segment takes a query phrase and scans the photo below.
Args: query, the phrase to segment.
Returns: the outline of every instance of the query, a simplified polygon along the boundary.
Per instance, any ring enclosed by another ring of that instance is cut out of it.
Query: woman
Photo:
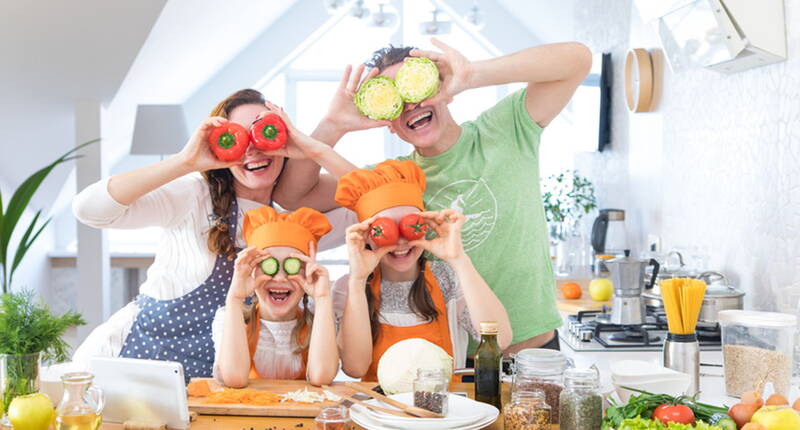
[[[134,229],[155,226],[163,228],[159,246],[146,280],[140,287],[140,295],[90,334],[74,355],[74,361],[86,363],[91,356],[116,356],[177,361],[183,364],[186,377],[211,376],[214,357],[211,324],[216,310],[223,305],[231,280],[236,253],[244,244],[239,226],[244,212],[272,203],[273,191],[280,178],[286,156],[302,158],[307,156],[335,173],[337,166],[326,163],[335,155],[330,147],[299,132],[288,123],[290,135],[286,150],[262,151],[250,145],[242,159],[235,162],[222,162],[215,158],[205,139],[213,128],[231,120],[248,128],[263,111],[270,111],[285,115],[255,90],[246,89],[237,92],[220,102],[198,128],[180,153],[155,164],[101,180],[82,191],[74,200],[73,211],[80,221],[93,227]],[[332,234],[320,243],[320,248],[325,249],[342,243],[343,231],[352,221],[347,211],[340,209],[326,214],[338,234]]]

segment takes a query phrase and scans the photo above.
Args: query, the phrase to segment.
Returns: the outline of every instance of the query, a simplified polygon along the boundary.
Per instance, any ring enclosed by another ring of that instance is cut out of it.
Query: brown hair
[[[298,353],[308,348],[310,342],[311,332],[313,324],[314,313],[308,307],[308,295],[304,294],[302,300],[302,309],[298,318],[298,322],[295,326],[292,334],[298,346],[293,352]],[[258,313],[258,303],[255,297],[256,303],[250,306],[249,310],[245,307],[244,312],[248,345],[252,339],[257,342],[259,334],[256,330],[256,319],[259,318]],[[308,327],[307,335],[302,337],[302,333],[305,327]]]
[[[424,277],[427,261],[423,253],[418,260],[418,275],[413,284],[409,292],[408,301],[409,306],[413,313],[429,322],[435,321],[438,317],[438,313],[436,309],[429,291],[426,287]],[[366,296],[373,342],[377,340],[380,330],[380,301],[374,299],[370,286],[373,276],[372,274],[367,278]]]
[[[216,254],[225,256],[229,259],[233,259],[236,254],[234,241],[230,235],[227,222],[231,214],[233,199],[235,198],[234,177],[228,168],[204,171],[202,174],[208,183],[213,209],[213,225],[209,232],[207,245],[210,251]],[[237,107],[250,104],[264,105],[265,99],[261,93],[252,89],[243,89],[234,93],[223,100],[212,109],[210,116],[217,116],[228,118],[231,112]]]
[[[382,72],[385,68],[404,61],[405,58],[409,57],[410,51],[416,49],[415,47],[405,46],[399,46],[397,47],[390,44],[389,46],[380,49],[373,52],[371,59],[364,63],[366,66],[372,68],[378,68],[378,70]]]

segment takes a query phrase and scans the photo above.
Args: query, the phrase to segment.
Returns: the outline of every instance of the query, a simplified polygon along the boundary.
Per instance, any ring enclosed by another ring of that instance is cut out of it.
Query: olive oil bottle
[[[481,339],[474,356],[475,370],[475,400],[483,402],[492,405],[500,409],[501,405],[500,377],[502,366],[502,353],[497,339],[498,323],[491,321],[489,322],[481,322],[480,327],[480,331]]]

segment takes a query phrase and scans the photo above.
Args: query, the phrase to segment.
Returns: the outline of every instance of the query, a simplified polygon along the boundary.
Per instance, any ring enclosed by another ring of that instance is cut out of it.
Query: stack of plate
[[[627,402],[631,395],[638,394],[623,387],[628,387],[650,392],[667,394],[677,396],[684,394],[690,383],[690,375],[670,369],[651,362],[636,360],[622,360],[614,363],[610,366],[612,382],[621,401]]]
[[[351,418],[355,423],[368,430],[390,430],[405,429],[426,430],[442,430],[446,429],[457,430],[477,430],[490,425],[496,421],[499,415],[499,410],[493,406],[450,393],[448,397],[448,414],[443,418],[422,418],[402,417],[371,410],[359,405],[353,405],[350,409]],[[413,405],[413,392],[389,396],[393,399],[409,405]],[[394,408],[372,398],[367,403],[390,409]]]

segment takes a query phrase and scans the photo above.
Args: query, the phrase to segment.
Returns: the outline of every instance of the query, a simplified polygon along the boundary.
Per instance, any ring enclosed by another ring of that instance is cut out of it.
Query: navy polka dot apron
[[[136,303],[140,310],[120,353],[121,357],[174,361],[182,363],[186,380],[193,377],[211,377],[215,353],[211,332],[212,323],[217,309],[224,305],[234,269],[234,261],[218,254],[212,273],[200,286],[181,297],[169,300],[161,300],[142,294],[137,297]],[[235,243],[238,220],[238,205],[235,197],[232,201],[232,211],[227,221],[228,229]]]

